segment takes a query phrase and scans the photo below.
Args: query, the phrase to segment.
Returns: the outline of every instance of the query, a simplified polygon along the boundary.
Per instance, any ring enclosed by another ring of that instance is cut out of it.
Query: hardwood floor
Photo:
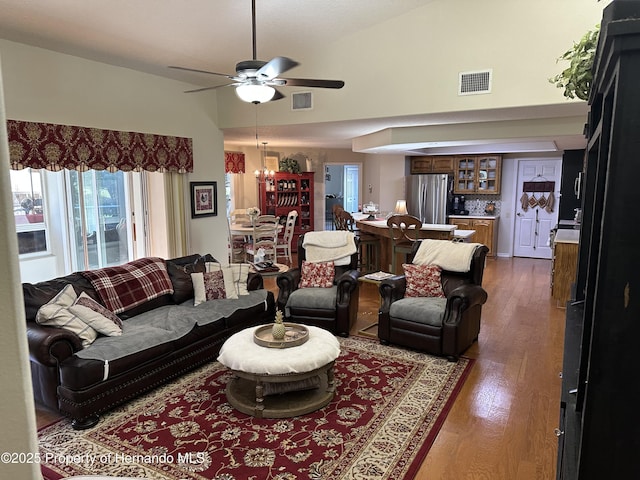
[[[564,331],[564,310],[556,308],[550,294],[550,261],[518,258],[512,259],[499,258],[487,260],[483,285],[490,297],[483,309],[480,339],[464,355],[476,360],[469,377],[454,404],[416,478],[422,480],[546,480],[555,479],[557,440],[554,431],[558,424],[562,355]],[[354,334],[376,321],[379,298],[375,285],[361,283],[358,321],[350,333]],[[58,416],[38,410],[38,426],[48,424]],[[264,286],[275,291],[275,279],[267,278]],[[367,331],[375,334],[375,327]]]

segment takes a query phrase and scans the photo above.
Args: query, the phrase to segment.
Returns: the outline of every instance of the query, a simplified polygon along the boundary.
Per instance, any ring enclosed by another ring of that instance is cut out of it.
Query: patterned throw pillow
[[[226,294],[224,276],[222,270],[202,273],[199,272],[191,274],[194,291],[194,306],[196,306],[207,301],[215,299],[222,299],[227,298]]]
[[[122,320],[113,313],[87,295],[83,291],[73,304],[69,307],[69,311],[78,317],[85,323],[93,328],[99,333],[108,336],[118,336],[122,335]]]
[[[333,261],[327,262],[320,262],[314,263],[303,261],[302,263],[300,288],[308,288],[313,287],[328,288],[332,287],[335,274],[335,266]]]
[[[54,326],[68,330],[78,335],[84,348],[88,346],[97,338],[97,331],[85,323],[76,315],[69,311],[69,307],[75,302],[77,295],[72,285],[68,284],[51,300],[47,303],[41,306],[36,315],[36,322],[41,325]]]
[[[250,264],[246,263],[231,264],[227,266],[223,266],[218,262],[205,262],[205,272],[222,271],[224,278],[226,298],[232,299],[236,299],[241,295],[249,295],[247,284],[248,276],[250,269]]]
[[[402,265],[406,279],[406,284],[405,297],[445,297],[441,281],[441,273],[442,269],[436,265],[424,265],[404,264]]]

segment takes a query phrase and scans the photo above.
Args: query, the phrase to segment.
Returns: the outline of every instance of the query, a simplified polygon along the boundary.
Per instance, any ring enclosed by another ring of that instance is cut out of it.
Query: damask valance
[[[57,171],[65,168],[80,171],[92,170],[123,171],[150,171],[184,173],[193,172],[193,158],[192,139],[188,138],[64,125],[8,120],[7,123],[11,168],[17,170],[29,167]]]
[[[241,152],[237,152],[225,151],[225,173],[245,173],[245,155]]]

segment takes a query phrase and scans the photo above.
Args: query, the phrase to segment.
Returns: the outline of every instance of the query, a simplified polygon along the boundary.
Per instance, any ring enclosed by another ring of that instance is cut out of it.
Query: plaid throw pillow
[[[119,266],[81,272],[83,276],[89,280],[106,308],[114,313],[120,313],[142,304],[148,301],[166,294],[172,294],[174,290],[167,271],[166,265],[163,259],[155,257],[149,257],[136,260]]]
[[[406,284],[405,297],[445,297],[441,281],[441,273],[442,269],[436,265],[424,265],[402,264],[406,280]]]

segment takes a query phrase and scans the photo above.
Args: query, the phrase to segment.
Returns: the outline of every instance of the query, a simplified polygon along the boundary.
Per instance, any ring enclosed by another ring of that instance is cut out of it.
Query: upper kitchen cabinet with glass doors
[[[501,167],[502,157],[499,155],[471,155],[469,156],[460,156],[455,158],[454,189],[455,194],[500,194]]]

